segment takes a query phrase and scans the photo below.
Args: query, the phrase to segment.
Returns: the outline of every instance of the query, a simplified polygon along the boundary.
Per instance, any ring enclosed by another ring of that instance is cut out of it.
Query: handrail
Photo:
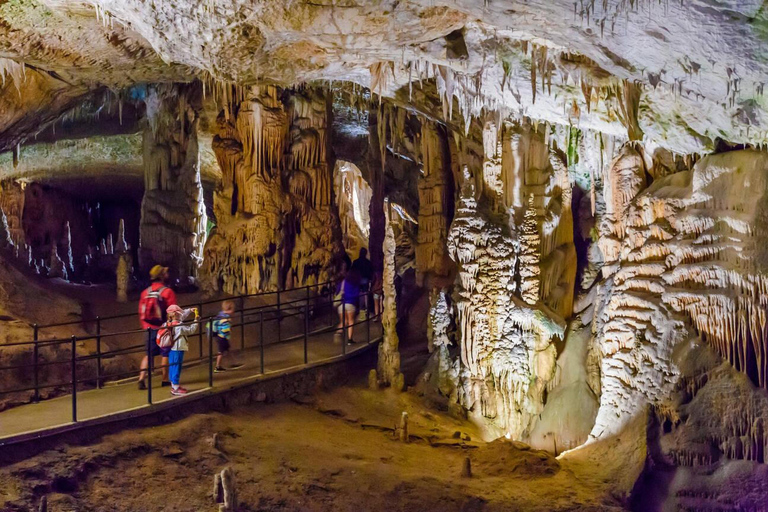
[[[327,286],[328,285],[333,285],[336,281],[331,280],[319,283],[283,290],[278,289],[274,291],[258,292],[250,294],[243,294],[227,298],[233,300],[237,299],[242,300],[252,298],[267,296],[275,294],[295,292],[301,290]],[[93,320],[82,319],[43,325],[33,324],[29,327],[33,327],[36,325],[40,329],[73,325],[92,322]],[[186,305],[181,307],[185,308],[194,306],[214,304],[226,299],[217,298]],[[136,313],[123,313],[125,314],[114,315],[106,317],[101,317],[102,321],[134,317]]]
[[[145,333],[150,336],[149,329],[133,330],[111,333],[101,333],[101,317],[97,317],[97,334],[79,338],[73,335],[69,339],[37,341],[4,345],[0,347],[34,344],[33,363],[0,367],[0,371],[10,371],[28,368],[34,368],[33,386],[0,391],[0,395],[34,391],[33,401],[39,401],[41,390],[69,386],[71,390],[72,410],[72,421],[77,422],[77,404],[78,384],[91,385],[95,380],[96,388],[100,388],[106,379],[118,379],[136,375],[142,370],[137,370],[110,375],[103,375],[101,364],[103,360],[121,355],[145,352],[147,339],[142,343],[114,349],[105,352],[101,350],[101,339],[110,336],[132,336]],[[323,315],[323,308],[329,307],[333,319],[337,304],[346,304],[345,299],[335,299],[334,295],[311,294],[311,287],[325,287],[328,282],[296,289],[307,289],[305,297],[283,302],[279,292],[266,292],[278,294],[278,303],[240,309],[240,323],[230,323],[230,329],[241,328],[241,352],[259,350],[259,373],[263,375],[265,363],[264,350],[265,345],[264,324],[268,322],[276,322],[277,339],[272,341],[270,345],[296,342],[303,339],[303,365],[310,364],[308,348],[309,339],[339,328],[333,320],[329,326]],[[206,316],[185,324],[195,323],[201,341],[197,358],[184,360],[184,365],[194,365],[208,361],[209,371],[209,387],[213,387],[213,357],[212,330],[213,316]],[[366,324],[366,342],[371,343],[370,322],[381,317],[381,313],[371,315],[371,304],[367,298],[374,290],[361,290],[355,299],[359,306],[361,297],[367,301],[366,318],[347,325],[346,313],[340,320],[342,338],[341,354],[346,354],[348,328]],[[39,382],[39,368],[57,365],[68,365],[71,374],[70,381],[53,384]],[[59,346],[69,342],[69,358],[50,361],[40,361],[40,347]],[[300,332],[283,338],[281,324],[284,319],[300,316],[304,318]],[[246,326],[259,324],[258,346],[245,347]],[[153,366],[154,358],[149,357],[147,403],[153,404],[151,380],[154,369],[163,369],[170,365]],[[77,355],[77,342],[96,340],[96,353]],[[78,375],[82,365],[97,361],[95,377]],[[206,331],[208,354],[204,354],[202,340],[204,326],[208,326]],[[315,317],[321,324],[312,329],[311,318],[313,312],[319,312]],[[324,361],[329,358],[321,358],[312,364]]]

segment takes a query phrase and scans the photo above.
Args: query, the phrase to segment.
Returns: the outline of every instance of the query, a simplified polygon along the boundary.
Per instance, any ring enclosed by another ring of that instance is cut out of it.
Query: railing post
[[[200,355],[201,361],[203,357],[203,335],[201,327],[203,322],[199,322],[198,325],[198,335]],[[199,318],[203,318],[203,305],[202,301],[198,303],[198,308]]]
[[[241,350],[244,350],[245,346],[245,328],[246,328],[244,319],[245,315],[245,300],[244,296],[241,296],[240,318],[241,332],[240,330],[241,346]]]
[[[309,307],[311,300],[311,293],[310,288],[311,290],[311,285],[307,285],[306,290],[306,298],[307,304]]]
[[[34,380],[34,392],[33,401],[38,403],[40,399],[39,388],[39,345],[38,341],[39,331],[39,327],[36,322],[33,326],[33,337],[34,343],[33,352],[34,362],[33,360],[34,368],[33,372]]]
[[[101,376],[102,372],[101,349],[101,320],[99,315],[96,318],[97,325],[96,326],[96,340],[97,362],[96,374],[97,378],[97,388],[101,390],[102,384],[102,380]]]
[[[152,330],[149,328],[147,328],[147,351],[148,358],[147,381],[147,396],[148,404],[152,405],[153,401],[152,390],[152,378],[154,362],[154,357],[152,354],[152,348],[151,344],[156,342],[156,340],[152,340]]]
[[[281,343],[281,297],[280,290],[278,287],[277,294],[277,343]]]
[[[213,360],[212,337],[212,321],[210,318],[208,321],[207,337],[208,339],[209,361],[209,387],[213,387]]]
[[[260,354],[260,373],[264,375],[264,329],[263,314],[263,310],[259,310],[259,332]]]
[[[366,310],[366,334],[367,344],[370,344],[371,339],[370,330],[370,308],[369,306]]]
[[[71,336],[71,375],[72,397],[72,422],[77,422],[77,369],[76,364],[77,360],[76,353],[76,336]]]
[[[310,306],[308,301],[305,308],[304,335],[304,364],[306,365],[308,362],[308,340],[309,326],[309,322]]]
[[[346,354],[347,336],[346,313],[346,308],[347,304],[345,303],[343,297],[341,302],[342,306],[342,334],[343,332],[342,341],[342,354]]]

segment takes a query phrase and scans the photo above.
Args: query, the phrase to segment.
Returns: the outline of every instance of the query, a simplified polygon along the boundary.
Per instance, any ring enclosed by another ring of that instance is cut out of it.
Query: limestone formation
[[[483,137],[486,159],[477,177],[465,167],[460,199],[448,238],[449,253],[459,268],[456,307],[456,323],[461,357],[458,369],[459,387],[455,398],[480,421],[490,422],[489,429],[519,440],[528,435],[541,411],[547,387],[555,375],[555,340],[563,338],[566,317],[570,315],[575,281],[575,255],[570,207],[570,185],[565,167],[543,142],[543,136],[529,126],[506,126],[500,138],[492,133],[497,127],[488,122]],[[436,294],[430,321],[438,344],[443,346],[448,338],[446,332],[451,321],[444,300]],[[478,192],[476,183],[483,185]]]
[[[133,263],[132,256],[126,251],[119,253],[116,271],[116,280],[117,302],[127,302],[128,299],[127,294],[131,275],[132,263]]]
[[[234,472],[231,468],[227,467],[219,473],[215,474],[214,481],[214,488],[213,495],[215,503],[219,504],[218,508],[219,512],[236,512],[238,509],[238,503]]]
[[[248,90],[235,112],[224,111],[217,121],[219,133],[214,140],[214,150],[223,171],[223,180],[214,202],[217,227],[206,248],[204,274],[208,288],[235,293],[249,293],[293,285],[300,286],[328,281],[341,250],[340,229],[337,210],[334,202],[331,176],[333,162],[327,150],[328,104],[322,92],[317,90],[285,91],[272,87],[255,87]]]
[[[196,277],[202,261],[202,251],[205,240],[206,219],[200,179],[200,160],[198,144],[198,127],[202,96],[202,84],[195,83],[187,85],[161,85],[150,87],[146,97],[147,123],[144,129],[143,147],[145,192],[142,204],[139,257],[141,266],[147,270],[155,264],[162,264],[170,267],[175,275],[180,278]]]
[[[379,346],[377,371],[379,379],[384,385],[390,385],[400,391],[402,390],[402,385],[395,385],[402,379],[401,375],[400,354],[398,349],[399,341],[396,327],[397,319],[394,279],[395,271],[394,266],[395,262],[394,258],[395,246],[394,236],[390,220],[389,212],[385,209],[385,233],[383,253],[384,272],[382,281],[383,291],[383,307],[381,320],[384,331],[384,338]]]
[[[451,161],[445,131],[432,123],[424,122],[421,131],[422,175],[419,181],[419,218],[418,243],[416,247],[416,266],[420,273],[432,272],[438,275],[447,275],[450,270],[450,262],[446,253],[446,242],[449,222],[448,211],[453,202],[452,189]]]

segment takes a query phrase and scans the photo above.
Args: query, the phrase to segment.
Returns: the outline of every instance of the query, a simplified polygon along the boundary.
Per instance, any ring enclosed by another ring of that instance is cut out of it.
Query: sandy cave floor
[[[293,403],[263,404],[221,413],[195,415],[174,423],[116,433],[80,446],[64,446],[0,469],[0,509],[10,512],[31,510],[47,494],[50,511],[193,511],[216,510],[211,494],[214,473],[229,465],[235,472],[241,511],[293,510],[340,511],[372,510],[435,511],[507,510],[534,511],[569,510],[622,510],[618,500],[610,495],[619,457],[607,462],[584,453],[558,461],[549,455],[506,440],[483,444],[473,424],[428,407],[417,394],[367,390],[363,384],[296,399]],[[409,412],[411,443],[395,440],[394,428],[403,410]],[[472,461],[472,478],[460,477],[466,456]],[[219,448],[213,447],[212,438],[218,432]]]

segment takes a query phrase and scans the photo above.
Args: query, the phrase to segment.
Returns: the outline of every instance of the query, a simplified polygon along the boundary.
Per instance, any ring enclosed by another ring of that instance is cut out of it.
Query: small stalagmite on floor
[[[234,512],[238,510],[238,506],[234,472],[231,468],[227,467],[219,473],[215,474],[214,479],[214,488],[213,495],[215,503],[219,504],[219,512]]]

